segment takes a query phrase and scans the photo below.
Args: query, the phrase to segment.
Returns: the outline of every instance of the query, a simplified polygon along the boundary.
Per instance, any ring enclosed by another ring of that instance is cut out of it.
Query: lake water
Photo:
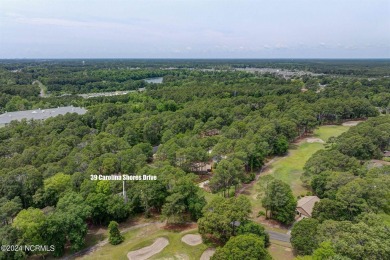
[[[144,79],[145,82],[150,83],[161,84],[163,81],[163,77],[153,77],[155,78],[150,78]]]

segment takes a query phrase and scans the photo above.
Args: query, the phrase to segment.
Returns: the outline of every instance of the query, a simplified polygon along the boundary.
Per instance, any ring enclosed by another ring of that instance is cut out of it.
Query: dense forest
[[[41,121],[28,120],[14,121],[0,129],[0,234],[1,244],[14,244],[55,245],[54,256],[61,256],[68,250],[77,251],[84,247],[87,230],[92,225],[107,225],[112,221],[121,222],[141,213],[146,217],[157,214],[171,224],[198,220],[201,235],[224,246],[217,250],[215,259],[223,259],[243,241],[265,248],[269,245],[269,239],[261,226],[250,221],[246,198],[231,198],[240,185],[251,181],[269,156],[285,155],[291,142],[310,133],[317,127],[324,124],[339,124],[346,120],[371,118],[342,135],[329,141],[326,149],[315,154],[306,164],[303,180],[322,201],[315,206],[314,217],[295,224],[292,233],[292,244],[300,255],[310,255],[321,250],[330,250],[336,255],[353,259],[385,259],[389,254],[390,181],[388,168],[369,168],[367,161],[381,158],[383,151],[389,150],[390,130],[389,110],[390,104],[390,81],[387,61],[239,61],[155,61],[101,60],[93,61],[70,60],[66,61],[0,61],[0,112],[15,111],[33,108],[47,108],[65,105],[83,106],[89,110],[85,115],[69,114]],[[311,71],[322,75],[297,75],[289,78],[273,73],[255,73],[233,70],[239,67],[264,67]],[[91,180],[91,175],[157,175],[157,181],[125,181],[126,199],[122,197],[122,181]],[[122,90],[136,90],[145,87],[146,91],[120,95],[85,99],[74,94]],[[210,178],[210,191],[222,196],[207,204],[203,190],[196,184],[205,178]],[[21,259],[27,257],[25,252],[0,252],[0,259]],[[38,84],[31,84],[37,80],[44,84],[50,96],[41,98]],[[164,77],[163,84],[147,83],[142,79],[160,76]],[[243,223],[237,231],[228,224],[238,220]],[[256,259],[266,259],[270,257],[264,248]],[[212,173],[204,168],[213,162]],[[356,248],[345,242],[353,238]],[[292,222],[285,218],[275,218],[282,222]]]
[[[325,252],[330,257],[345,259],[386,259],[390,254],[390,177],[390,165],[384,165],[377,168],[370,159],[382,159],[382,151],[389,148],[390,132],[390,117],[373,118],[352,128],[347,132],[329,142],[327,150],[321,150],[312,156],[305,166],[305,173],[303,177],[311,187],[313,191],[322,200],[315,205],[312,218],[303,220],[295,224],[292,231],[292,244],[299,253],[303,255],[313,254],[314,259]]]

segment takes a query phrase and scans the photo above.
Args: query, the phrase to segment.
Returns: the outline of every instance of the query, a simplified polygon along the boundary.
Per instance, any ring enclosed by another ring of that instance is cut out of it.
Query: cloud
[[[9,16],[16,22],[23,24],[35,25],[42,26],[55,26],[70,27],[74,27],[81,28],[79,27],[109,28],[128,27],[128,25],[119,23],[107,22],[86,21],[82,21],[66,19],[51,18],[31,17],[27,17],[20,15],[14,15]]]

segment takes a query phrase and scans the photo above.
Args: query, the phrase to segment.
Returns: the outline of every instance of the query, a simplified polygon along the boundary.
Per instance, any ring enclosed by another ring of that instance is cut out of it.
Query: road
[[[268,231],[266,232],[270,235],[270,239],[272,240],[276,240],[284,242],[288,242],[289,244],[290,240],[290,235],[286,234],[273,231],[266,230]]]
[[[48,97],[47,93],[45,92],[47,92],[47,88],[44,84],[43,86],[43,83],[38,80],[36,80],[31,84],[35,85],[33,84],[38,84],[38,85],[40,89],[40,95],[38,96],[45,98],[43,97]]]

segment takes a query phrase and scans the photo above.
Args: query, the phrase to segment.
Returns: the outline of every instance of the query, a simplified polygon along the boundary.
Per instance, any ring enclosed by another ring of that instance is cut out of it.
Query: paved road
[[[284,242],[288,242],[289,244],[290,240],[290,235],[286,234],[273,231],[269,231],[267,230],[268,234],[269,233],[271,241],[272,240],[276,240]]]

